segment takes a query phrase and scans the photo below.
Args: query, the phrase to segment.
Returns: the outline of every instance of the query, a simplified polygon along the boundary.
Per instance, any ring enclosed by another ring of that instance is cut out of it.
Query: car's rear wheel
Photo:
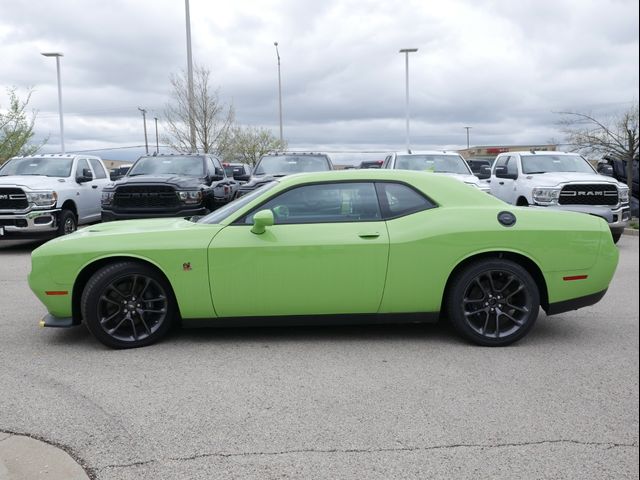
[[[447,300],[447,309],[449,318],[456,329],[461,335],[477,344],[485,346],[506,346],[524,337],[533,326],[537,318],[540,304],[540,294],[536,283],[526,269],[514,262],[502,259],[489,259],[473,263],[453,277]]]
[[[104,267],[96,272],[87,282],[81,298],[81,309],[84,321],[91,332],[101,343],[113,348],[132,348],[145,346],[155,343],[167,333],[176,317],[177,309],[171,288],[166,279],[150,266],[135,262],[119,262]]]

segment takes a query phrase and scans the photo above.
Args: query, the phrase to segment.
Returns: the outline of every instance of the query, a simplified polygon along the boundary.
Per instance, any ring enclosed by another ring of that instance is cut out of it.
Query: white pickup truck
[[[618,241],[630,219],[629,190],[626,185],[610,177],[598,174],[594,168],[581,156],[575,153],[540,151],[505,152],[497,156],[493,164],[491,177],[488,181],[492,194],[505,202],[520,206],[537,206],[582,212],[604,218],[610,226],[614,242]]]
[[[104,165],[99,157],[84,155],[65,155],[39,155],[11,158],[0,167],[0,240],[5,239],[38,238],[69,234],[76,230],[78,225],[99,221],[101,216],[101,196],[103,187],[110,182]]]

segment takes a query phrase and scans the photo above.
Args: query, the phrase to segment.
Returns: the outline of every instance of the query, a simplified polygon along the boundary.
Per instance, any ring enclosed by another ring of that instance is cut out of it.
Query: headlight
[[[26,192],[27,201],[37,207],[52,207],[56,205],[57,199],[57,193],[54,191],[37,191],[33,192]]]
[[[181,201],[186,204],[196,204],[201,203],[202,199],[202,191],[178,191],[178,195]]]
[[[619,202],[622,203],[629,203],[629,188],[627,187],[622,187],[620,188],[619,189]]]
[[[532,194],[533,200],[537,203],[546,205],[551,204],[557,203],[560,195],[560,188],[534,188]]]
[[[112,204],[115,192],[103,191],[102,194],[101,201],[102,205],[110,205]]]

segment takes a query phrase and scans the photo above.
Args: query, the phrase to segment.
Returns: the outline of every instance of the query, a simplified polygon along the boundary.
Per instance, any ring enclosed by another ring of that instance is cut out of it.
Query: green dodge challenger
[[[295,175],[275,180],[204,217],[122,221],[95,225],[44,244],[33,252],[29,286],[49,310],[40,325],[66,328],[84,323],[97,339],[109,347],[124,348],[146,346],[160,340],[175,323],[218,326],[282,324],[427,322],[447,317],[463,337],[482,346],[504,346],[522,338],[533,327],[541,307],[550,315],[594,304],[604,296],[615,270],[619,257],[605,220],[584,214],[512,206],[455,179],[424,172],[376,170],[349,170]]]

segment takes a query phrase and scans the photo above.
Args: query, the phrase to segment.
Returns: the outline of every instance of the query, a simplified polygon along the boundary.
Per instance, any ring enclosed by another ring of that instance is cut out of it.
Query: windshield
[[[72,158],[42,157],[29,157],[27,158],[14,158],[3,165],[0,169],[0,176],[19,175],[35,175],[53,177],[70,177],[73,160]]]
[[[322,155],[298,155],[293,154],[289,155],[271,155],[262,157],[253,175],[287,175],[297,173],[310,172],[327,171],[331,169],[329,162],[327,157]]]
[[[209,214],[197,220],[197,223],[217,224],[229,217],[231,215],[238,211],[253,200],[268,190],[269,190],[279,183],[276,181],[272,181],[263,185],[249,193],[238,198]]]
[[[395,166],[396,169],[424,171],[439,173],[471,174],[470,170],[462,157],[458,155],[448,155],[426,154],[424,155],[416,154],[410,155],[398,155]]]
[[[521,155],[522,168],[524,174],[540,174],[550,172],[566,172],[595,173],[595,171],[587,161],[582,157],[578,155],[549,155],[533,154],[531,155]]]
[[[205,177],[203,157],[195,156],[163,156],[152,157],[141,157],[130,170],[128,176],[147,175],[179,175],[201,177]]]

